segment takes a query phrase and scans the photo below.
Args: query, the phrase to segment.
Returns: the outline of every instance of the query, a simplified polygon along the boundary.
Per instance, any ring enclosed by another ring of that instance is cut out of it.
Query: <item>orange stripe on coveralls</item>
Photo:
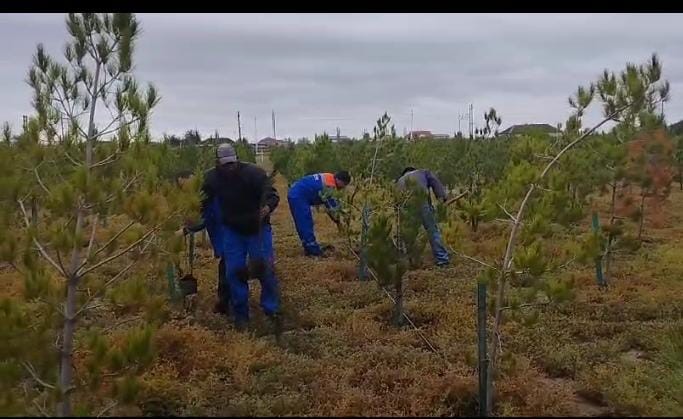
[[[334,174],[330,173],[321,173],[322,178],[323,182],[323,185],[329,187],[334,188],[336,187],[336,183],[334,178]]]

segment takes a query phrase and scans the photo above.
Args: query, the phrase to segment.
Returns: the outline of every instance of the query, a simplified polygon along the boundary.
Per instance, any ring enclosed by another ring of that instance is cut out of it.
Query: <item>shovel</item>
[[[465,196],[469,194],[469,191],[466,191],[446,201],[444,205],[449,206],[454,203],[458,201]]]

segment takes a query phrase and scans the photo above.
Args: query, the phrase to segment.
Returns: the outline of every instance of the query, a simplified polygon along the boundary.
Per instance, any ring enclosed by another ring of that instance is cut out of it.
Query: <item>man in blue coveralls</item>
[[[183,228],[183,234],[194,234],[206,228],[211,245],[214,251],[214,257],[219,259],[217,283],[218,295],[218,300],[213,311],[229,316],[231,307],[229,290],[225,268],[225,261],[222,250],[223,244],[223,236],[220,206],[218,198],[214,198],[211,204],[203,209],[201,216],[202,220],[198,223],[192,224],[188,222]],[[176,183],[180,186],[189,181],[195,175],[190,171],[182,171],[176,177]]]
[[[248,282],[250,274],[247,264],[247,255],[251,265],[255,267],[252,273],[261,282],[261,292],[260,305],[266,315],[274,321],[276,328],[281,327],[279,289],[279,285],[273,269],[274,259],[270,215],[279,204],[279,196],[270,179],[264,170],[253,164],[238,161],[234,148],[228,144],[223,144],[218,148],[216,158],[216,167],[206,173],[203,186],[202,214],[209,210],[213,202],[217,198],[221,221],[219,230],[222,237],[222,246],[220,250],[227,265],[227,280],[230,297],[234,312],[235,327],[239,330],[245,330],[249,321]]]
[[[407,167],[397,181],[397,186],[401,189],[405,189],[409,180],[427,192],[427,201],[423,204],[421,212],[422,220],[423,225],[428,234],[433,256],[437,266],[443,267],[449,265],[449,253],[445,248],[434,215],[434,208],[432,204],[430,190],[431,189],[439,200],[445,202],[447,198],[446,190],[442,184],[431,171],[422,169],[418,170],[413,167]]]
[[[301,241],[306,256],[323,256],[323,250],[316,240],[311,206],[324,204],[331,219],[338,224],[339,219],[335,212],[339,207],[338,202],[332,197],[324,197],[326,191],[330,189],[343,189],[352,181],[348,171],[340,171],[334,174],[330,173],[318,173],[305,176],[294,183],[290,188],[288,194],[288,202],[298,235]]]

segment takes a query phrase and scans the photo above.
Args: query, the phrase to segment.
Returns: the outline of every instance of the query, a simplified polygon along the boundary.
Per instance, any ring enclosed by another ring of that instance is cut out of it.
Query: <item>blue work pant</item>
[[[427,232],[433,256],[437,265],[447,265],[449,262],[449,254],[445,247],[435,218],[434,209],[430,204],[424,204],[422,208],[421,215],[423,225]]]
[[[260,305],[266,315],[271,316],[278,313],[280,305],[279,284],[274,272],[274,256],[272,240],[272,230],[270,225],[263,225],[260,234],[244,235],[237,233],[228,227],[225,228],[222,253],[226,264],[227,278],[229,294],[225,296],[231,300],[236,323],[246,323],[249,319],[249,291],[248,282],[250,274],[247,262],[247,255],[252,266],[260,266],[259,272],[254,272],[261,284],[261,292]]]

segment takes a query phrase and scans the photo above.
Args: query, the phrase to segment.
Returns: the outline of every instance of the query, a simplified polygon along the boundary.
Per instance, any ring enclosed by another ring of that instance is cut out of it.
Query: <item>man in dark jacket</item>
[[[431,201],[430,188],[439,200],[445,202],[447,198],[446,190],[442,184],[430,170],[418,170],[413,167],[407,167],[397,181],[397,186],[401,189],[407,188],[407,182],[411,181],[419,187],[423,189],[427,192],[427,200],[422,207],[422,219],[423,225],[428,234],[429,239],[433,255],[436,262],[437,266],[447,266],[450,260],[448,251],[444,247],[440,233],[434,215],[434,208]]]
[[[244,330],[248,324],[249,316],[248,294],[249,295],[248,281],[250,274],[247,264],[247,255],[251,265],[255,267],[253,274],[258,278],[261,284],[261,306],[265,314],[277,322],[279,309],[279,285],[274,273],[273,265],[274,261],[270,215],[279,204],[279,196],[270,179],[264,170],[253,164],[238,161],[234,148],[228,144],[223,144],[217,149],[216,167],[206,173],[203,186],[202,212],[208,211],[216,198],[219,205],[222,221],[223,245],[221,250],[227,266],[227,281],[235,318],[235,325],[240,330]]]

